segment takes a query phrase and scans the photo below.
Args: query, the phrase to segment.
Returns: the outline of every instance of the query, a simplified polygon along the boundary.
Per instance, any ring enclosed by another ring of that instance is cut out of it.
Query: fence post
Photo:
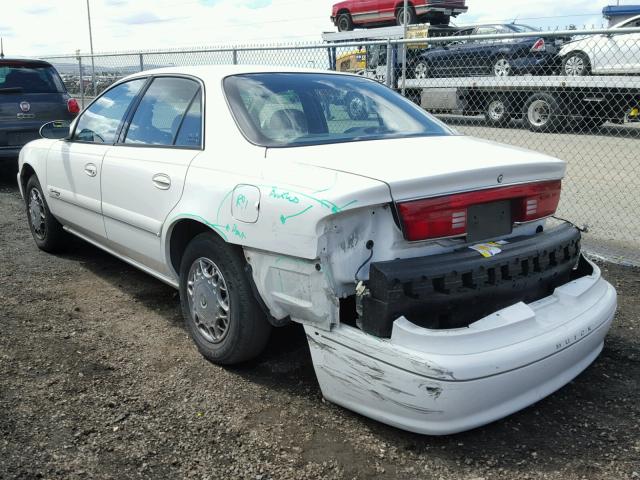
[[[237,65],[238,61],[237,60],[237,50],[234,48],[232,51],[232,61],[233,65]]]
[[[140,71],[142,72],[144,70],[144,66],[143,55],[141,52],[139,55],[139,59]]]
[[[394,65],[393,50],[391,40],[387,38],[387,67],[386,82],[385,82],[387,86],[393,88],[393,82],[392,73],[394,70]]]
[[[81,104],[83,110],[85,106],[84,86],[83,81],[83,73],[82,58],[78,53],[78,58],[77,56],[78,61],[80,78],[79,86],[80,90]]]

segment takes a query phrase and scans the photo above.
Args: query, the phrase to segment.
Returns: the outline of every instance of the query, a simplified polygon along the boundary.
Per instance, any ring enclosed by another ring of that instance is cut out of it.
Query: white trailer
[[[640,76],[593,76],[577,77],[555,76],[516,76],[512,77],[482,77],[407,79],[405,83],[407,95],[418,101],[421,106],[432,113],[454,113],[466,115],[484,114],[487,122],[493,126],[505,126],[513,119],[523,119],[529,130],[543,132],[557,131],[569,126],[579,125],[582,129],[597,128],[609,121],[616,123],[637,119],[640,102]]]

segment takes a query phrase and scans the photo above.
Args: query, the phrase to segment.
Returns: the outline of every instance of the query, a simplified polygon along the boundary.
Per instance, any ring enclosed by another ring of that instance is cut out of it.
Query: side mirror
[[[69,137],[70,133],[70,128],[71,122],[64,120],[57,120],[46,123],[40,127],[39,133],[42,138],[51,139],[64,139]]]

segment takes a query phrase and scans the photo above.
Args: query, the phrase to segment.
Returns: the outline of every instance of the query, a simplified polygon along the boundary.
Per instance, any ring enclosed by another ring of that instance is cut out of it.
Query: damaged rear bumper
[[[387,424],[417,433],[436,435],[449,434],[471,429],[504,417],[536,402],[568,383],[590,364],[599,354],[616,309],[616,291],[601,276],[599,269],[585,259],[580,259],[593,269],[591,273],[556,288],[551,295],[528,304],[520,302],[491,314],[465,328],[435,330],[419,327],[402,316],[394,321],[390,338],[380,338],[343,324],[328,332],[305,325],[315,370],[325,399]]]

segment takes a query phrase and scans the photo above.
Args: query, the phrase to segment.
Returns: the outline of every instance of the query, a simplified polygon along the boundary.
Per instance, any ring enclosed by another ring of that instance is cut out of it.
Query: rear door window
[[[79,119],[74,133],[73,140],[85,142],[108,144],[114,143],[116,135],[127,111],[140,90],[147,80],[145,77],[120,84],[109,90],[96,100],[82,115]]]
[[[65,91],[64,85],[55,69],[49,65],[41,65],[15,62],[17,63],[0,63],[0,91],[13,90],[23,93],[61,93]]]
[[[191,116],[185,120],[185,115],[191,107],[199,109],[199,101],[196,105],[196,99],[199,95],[200,87],[198,82],[183,78],[160,77],[155,79],[146,91],[130,123],[124,142],[126,144],[134,144],[168,146],[185,146],[184,143],[197,140],[197,144],[185,145],[199,147],[200,143],[200,136],[195,137],[193,133],[194,123],[199,123],[196,112],[190,112]],[[178,135],[181,126],[184,130],[183,135]],[[178,136],[183,145],[177,145]]]

